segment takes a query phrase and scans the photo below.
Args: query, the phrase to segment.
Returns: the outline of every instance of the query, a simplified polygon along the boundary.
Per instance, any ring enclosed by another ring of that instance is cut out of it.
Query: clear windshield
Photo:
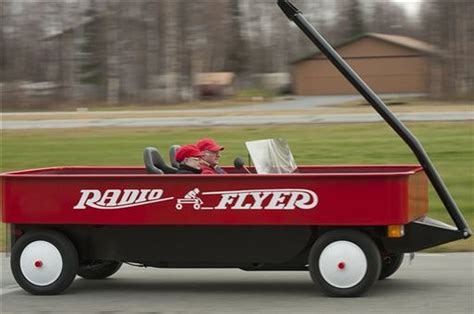
[[[287,142],[283,139],[265,139],[267,140],[250,141],[245,143],[250,156],[258,174],[281,173],[293,173],[297,168],[296,164]]]

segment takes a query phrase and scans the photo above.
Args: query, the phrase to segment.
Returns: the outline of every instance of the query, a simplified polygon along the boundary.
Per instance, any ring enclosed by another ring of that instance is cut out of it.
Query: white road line
[[[2,287],[0,290],[0,296],[2,296],[13,292],[17,292],[22,290],[19,286],[15,285],[11,285],[7,287]]]
[[[345,114],[323,115],[312,115],[303,115],[249,116],[240,116],[206,117],[202,116],[188,117],[142,118],[121,118],[99,119],[71,119],[49,120],[38,120],[34,121],[26,120],[0,121],[0,129],[34,129],[69,128],[98,127],[152,127],[175,126],[199,126],[206,125],[211,126],[228,125],[246,125],[291,124],[338,123],[353,123],[376,122],[382,121],[381,117],[375,114]],[[454,112],[432,113],[424,112],[426,113],[407,113],[395,114],[403,121],[469,121],[474,120],[474,112]]]

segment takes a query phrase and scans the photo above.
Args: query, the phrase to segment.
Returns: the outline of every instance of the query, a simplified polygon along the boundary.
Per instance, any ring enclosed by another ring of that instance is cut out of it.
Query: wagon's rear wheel
[[[370,237],[358,231],[352,230],[334,230],[326,233],[319,237],[313,246],[309,258],[309,269],[313,281],[319,285],[325,293],[331,296],[344,297],[352,297],[361,295],[370,289],[379,277],[381,270],[381,257],[378,248]]]
[[[64,235],[58,232],[47,230],[29,231],[19,239],[12,248],[11,258],[10,262],[13,275],[18,284],[25,290],[31,294],[46,295],[51,295],[60,293],[70,286],[76,275],[78,267],[78,255],[76,249],[70,240]]]
[[[90,261],[86,263],[82,263],[79,267],[78,271],[78,275],[86,279],[104,279],[116,273],[122,266],[122,262],[116,261],[110,261],[101,260],[97,261]]]
[[[381,272],[378,280],[382,280],[387,278],[394,274],[400,267],[402,264],[404,258],[404,254],[402,253],[390,253],[382,256],[382,267]]]

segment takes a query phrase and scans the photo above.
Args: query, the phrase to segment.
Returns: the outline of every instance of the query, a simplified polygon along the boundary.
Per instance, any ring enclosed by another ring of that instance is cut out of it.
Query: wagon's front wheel
[[[313,246],[309,258],[309,268],[311,276],[314,282],[318,284],[327,295],[339,297],[352,297],[359,296],[366,292],[372,287],[379,277],[381,270],[381,257],[378,248],[370,237],[358,231],[352,230],[334,230],[326,233],[319,237]]]
[[[10,264],[13,275],[16,281],[23,289],[32,294],[43,295],[51,295],[60,293],[70,286],[76,275],[78,267],[78,255],[76,249],[70,240],[64,235],[56,231],[44,230],[26,232],[15,244],[12,249]]]

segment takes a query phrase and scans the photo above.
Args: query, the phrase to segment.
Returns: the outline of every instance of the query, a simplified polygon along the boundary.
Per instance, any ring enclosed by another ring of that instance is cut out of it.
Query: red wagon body
[[[423,230],[433,221],[425,218],[428,208],[427,178],[419,165],[358,166],[305,166],[290,174],[256,174],[252,167],[247,174],[236,168],[226,167],[227,175],[200,175],[148,174],[143,167],[58,167],[20,171],[2,174],[2,219],[11,226],[12,269],[17,281],[24,289],[33,293],[45,294],[62,292],[72,281],[76,273],[85,278],[98,279],[107,277],[117,271],[123,261],[153,267],[234,267],[249,270],[309,270],[315,274],[321,265],[311,260],[321,253],[329,256],[322,259],[333,267],[352,267],[343,271],[362,275],[348,290],[329,285],[328,292],[335,295],[357,295],[367,290],[377,278],[384,278],[394,273],[400,266],[404,253],[441,243],[436,239],[426,241]],[[323,249],[332,237],[336,246],[335,251],[343,252],[344,258],[335,261]],[[392,226],[399,233],[389,234]],[[361,247],[346,246],[353,242]],[[422,240],[418,241],[413,238],[421,235]]]
[[[428,209],[427,180],[421,167],[417,165],[396,165],[392,166],[334,166],[300,167],[297,174],[270,174],[264,175],[235,173],[224,176],[168,175],[149,175],[140,167],[62,167],[39,169],[9,173],[2,176],[4,210],[3,215],[5,222],[15,224],[66,224],[89,225],[301,225],[309,226],[314,225],[383,226],[397,224],[406,224],[425,215]],[[196,198],[186,198],[186,194],[197,189]]]

